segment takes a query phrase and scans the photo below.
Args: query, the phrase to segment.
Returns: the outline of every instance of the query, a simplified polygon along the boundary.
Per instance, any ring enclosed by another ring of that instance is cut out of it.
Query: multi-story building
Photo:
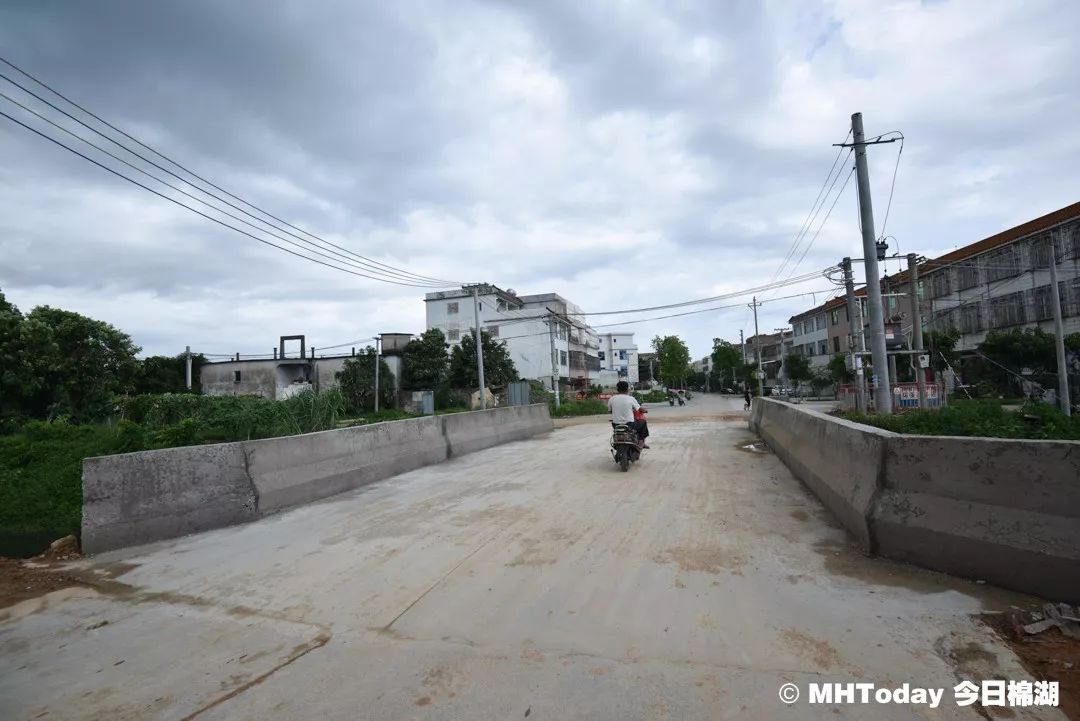
[[[632,384],[636,384],[639,379],[638,358],[638,349],[634,341],[634,333],[607,333],[599,336],[599,358],[602,370],[614,371],[618,380],[625,380]]]
[[[692,362],[691,365],[694,372],[700,372],[707,375],[710,373],[712,366],[712,360],[711,356],[706,356],[701,359]]]
[[[1050,280],[1050,264],[1055,258],[1061,308],[1066,334],[1080,332],[1080,203],[1076,203],[931,260],[920,263],[920,309],[925,328],[938,330],[957,329],[962,333],[957,345],[958,350],[973,350],[984,340],[989,330],[1038,327],[1053,333],[1053,310]],[[911,293],[906,271],[886,279],[886,287],[891,285],[903,293]]]
[[[484,284],[477,287],[480,323],[483,329],[493,337],[504,343],[521,377],[540,381],[549,387],[554,374],[562,387],[581,388],[601,379],[603,375],[600,354],[600,336],[584,320],[584,313],[579,306],[554,293],[518,296],[512,289],[503,290],[493,285]],[[428,293],[425,298],[427,328],[441,328],[451,345],[459,344],[463,335],[470,333],[475,325],[473,289],[469,287],[457,290]],[[636,353],[631,334],[628,345],[635,351],[634,372],[636,376]]]
[[[990,330],[1039,327],[1053,333],[1053,314],[1050,283],[1051,244],[1053,244],[1062,314],[1066,333],[1080,332],[1080,203],[1076,203],[933,259],[922,259],[919,264],[919,290],[912,294],[907,270],[881,279],[887,338],[895,339],[890,344],[910,347],[913,313],[912,299],[917,295],[924,330],[959,330],[958,350],[974,350]],[[867,325],[869,317],[865,287],[855,291],[858,317],[851,323],[843,296],[790,318],[795,335],[794,351],[810,357],[815,366],[828,362],[830,356],[848,351],[848,333]]]
[[[760,346],[762,367],[765,372],[764,385],[770,388],[778,384],[783,385],[785,378],[782,364],[783,356],[793,351],[794,343],[794,337],[791,330],[785,329],[776,333],[751,336],[744,341],[744,352],[748,363],[757,364],[757,351]]]

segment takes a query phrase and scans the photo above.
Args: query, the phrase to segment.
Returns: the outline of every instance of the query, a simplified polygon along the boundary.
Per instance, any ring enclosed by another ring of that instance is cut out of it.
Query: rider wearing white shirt
[[[633,428],[637,428],[634,417],[634,411],[641,407],[636,399],[628,394],[629,387],[627,381],[619,381],[616,386],[617,394],[611,397],[607,403],[611,411],[613,424],[625,424]]]

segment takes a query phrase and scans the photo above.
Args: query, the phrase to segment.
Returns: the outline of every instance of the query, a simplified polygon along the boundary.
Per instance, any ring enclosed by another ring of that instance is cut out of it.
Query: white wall
[[[634,342],[634,333],[610,333],[598,335],[599,350],[604,354],[601,363],[601,368],[607,370],[626,370],[624,378],[631,383],[635,383],[639,381],[638,364],[638,349]],[[620,351],[625,354],[625,358],[619,358]]]
[[[552,373],[552,359],[549,323],[546,318],[532,318],[542,313],[535,308],[498,310],[498,297],[494,294],[480,295],[480,317],[482,327],[507,347],[510,356],[522,378],[542,381],[549,387]],[[427,328],[441,328],[451,346],[458,345],[461,337],[471,332],[475,325],[472,296],[456,298],[425,300]],[[560,363],[559,376],[565,378],[568,374],[568,335],[563,327],[555,339],[555,349]],[[458,303],[457,314],[448,312],[448,303]],[[567,352],[567,364],[562,363],[562,354],[558,351]],[[456,330],[457,338],[452,337]]]

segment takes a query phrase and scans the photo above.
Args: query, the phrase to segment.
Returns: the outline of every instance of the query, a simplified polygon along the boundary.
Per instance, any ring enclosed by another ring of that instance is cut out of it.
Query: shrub
[[[579,401],[562,402],[556,410],[553,399],[548,406],[553,417],[565,417],[604,414],[609,413],[606,402],[594,399],[586,399]]]
[[[1007,410],[996,400],[958,400],[941,409],[923,409],[886,416],[845,413],[840,415],[850,420],[896,432],[909,434],[1012,438],[1080,440],[1080,420],[1069,417],[1053,406],[1034,403],[1026,405],[1018,412]]]

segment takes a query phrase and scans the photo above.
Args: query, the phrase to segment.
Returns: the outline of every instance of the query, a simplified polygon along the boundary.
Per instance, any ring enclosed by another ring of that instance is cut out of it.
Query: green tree
[[[676,387],[683,382],[690,374],[690,355],[688,347],[678,336],[671,335],[663,337],[658,336],[653,338],[652,347],[656,354],[656,364],[659,378],[663,384],[669,387]]]
[[[493,339],[486,331],[481,331],[481,339],[483,355],[485,382],[489,387],[503,386],[518,379],[518,374],[515,366],[507,351],[505,344]],[[448,378],[452,388],[475,389],[479,384],[477,373],[475,332],[463,336],[460,343],[451,350]]]
[[[701,371],[691,371],[686,378],[686,384],[691,390],[700,391],[704,391],[706,384],[706,374]]]
[[[737,377],[739,370],[744,365],[740,348],[725,340],[717,338],[713,340],[713,349],[711,355],[711,374],[718,389],[732,385],[733,369]]]
[[[955,366],[959,356],[954,348],[962,335],[958,329],[949,329],[944,331],[931,330],[924,334],[924,346],[931,357],[931,367],[937,372],[945,371],[946,361],[951,365]]]
[[[809,359],[804,355],[791,353],[784,358],[783,365],[784,373],[788,379],[792,382],[796,389],[800,383],[811,380],[812,376]]]
[[[991,330],[977,350],[991,362],[981,358],[964,360],[965,380],[969,383],[988,381],[1000,392],[1006,392],[1018,382],[1017,376],[1021,375],[1045,386],[1053,387],[1056,383],[1057,366],[1056,361],[1055,336],[1039,328]],[[1072,334],[1064,338],[1067,354],[1080,352],[1080,334]]]
[[[28,417],[49,418],[65,414],[79,423],[104,418],[111,414],[113,397],[131,388],[138,371],[136,356],[139,350],[130,337],[109,324],[69,311],[40,305],[24,318],[19,329],[20,343],[26,366],[23,377],[23,408]]]
[[[830,381],[835,384],[849,383],[854,380],[854,373],[848,369],[846,358],[843,354],[836,354],[830,360],[826,367]]]
[[[138,370],[134,378],[130,391],[135,394],[188,393],[186,386],[185,359],[184,353],[176,356],[150,356],[139,361]],[[199,368],[206,363],[206,358],[201,354],[192,354],[192,393],[200,393]]]
[[[346,360],[341,371],[335,373],[339,386],[351,410],[360,411],[374,410],[374,400],[375,374],[374,370],[375,356],[375,348],[368,346],[351,358]],[[393,407],[395,398],[394,385],[394,376],[387,364],[380,358],[379,393],[380,409]]]
[[[0,291],[0,427],[9,422],[14,424],[24,413],[23,404],[27,381],[25,355],[22,351],[21,326],[24,318],[17,307],[7,301],[4,294]]]
[[[819,368],[813,370],[809,382],[816,395],[820,396],[823,390],[827,388],[833,384],[832,375],[828,368]]]
[[[420,337],[410,341],[404,348],[403,353],[402,388],[406,390],[434,390],[446,382],[449,365],[448,347],[443,331],[435,327],[424,332]]]

